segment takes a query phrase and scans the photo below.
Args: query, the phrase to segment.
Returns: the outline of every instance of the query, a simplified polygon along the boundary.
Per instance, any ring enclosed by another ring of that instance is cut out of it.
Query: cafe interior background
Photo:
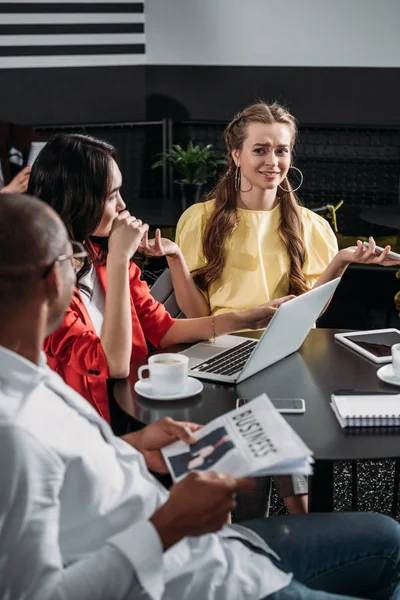
[[[305,176],[299,195],[304,205],[329,219],[342,247],[373,235],[381,247],[387,243],[400,252],[399,184],[400,180],[400,3],[396,0],[290,0],[283,3],[259,0],[150,0],[146,2],[89,0],[81,3],[42,1],[0,1],[0,119],[3,127],[22,135],[21,154],[26,158],[31,140],[45,141],[57,131],[85,132],[111,141],[119,150],[124,181],[123,196],[131,213],[163,228],[163,234],[172,237],[177,219],[184,208],[213,187],[223,165],[212,165],[206,175],[183,186],[171,160],[153,168],[160,156],[178,144],[186,151],[190,142],[200,152],[210,143],[214,152],[223,153],[222,133],[226,124],[236,112],[257,99],[282,102],[299,120],[299,136],[294,160]],[[384,269],[371,266],[354,266],[349,268],[329,309],[320,321],[319,326],[352,329],[399,326],[398,273],[396,267]],[[386,483],[393,474],[393,460],[364,464],[364,478],[360,476],[358,485],[363,486],[364,509],[376,508],[385,513]],[[351,465],[337,465],[337,509],[347,507]],[[142,265],[150,283],[166,268],[163,259],[149,259]],[[0,155],[5,144],[0,140]]]

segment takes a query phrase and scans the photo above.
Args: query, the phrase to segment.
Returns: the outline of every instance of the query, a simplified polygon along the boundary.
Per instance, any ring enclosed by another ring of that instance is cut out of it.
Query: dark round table
[[[204,390],[193,398],[168,402],[149,400],[141,397],[133,390],[138,364],[132,365],[131,378],[115,382],[110,397],[111,408],[118,408],[141,423],[147,424],[168,415],[177,420],[188,420],[204,424],[236,407],[237,397],[252,399],[265,391],[271,398],[305,398],[306,414],[284,416],[313,452],[315,460],[314,475],[310,479],[310,498],[312,511],[333,511],[333,461],[393,458],[400,458],[400,428],[385,430],[381,428],[358,430],[341,428],[330,406],[331,395],[335,389],[355,389],[367,391],[392,391],[397,389],[379,380],[376,373],[379,366],[335,340],[334,333],[340,330],[328,329],[312,329],[300,350],[237,385],[220,384],[204,381]],[[398,492],[400,460],[397,464],[395,476],[395,493]]]
[[[364,220],[373,224],[392,228],[400,230],[400,204],[396,204],[394,205],[390,205],[377,207],[363,211],[360,216]]]

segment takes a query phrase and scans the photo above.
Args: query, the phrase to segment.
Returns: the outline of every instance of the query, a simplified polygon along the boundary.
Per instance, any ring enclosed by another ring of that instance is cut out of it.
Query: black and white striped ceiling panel
[[[15,0],[8,2],[0,1],[0,68],[71,67],[119,65],[139,65],[145,63],[145,26],[144,3],[127,0],[118,1],[90,0],[83,2],[44,0],[40,2]]]

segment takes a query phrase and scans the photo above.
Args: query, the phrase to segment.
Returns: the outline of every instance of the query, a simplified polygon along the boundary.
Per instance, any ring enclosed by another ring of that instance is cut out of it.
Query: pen
[[[399,391],[370,391],[351,389],[338,389],[333,392],[334,395],[366,395],[364,396],[373,395],[399,395],[400,393]]]

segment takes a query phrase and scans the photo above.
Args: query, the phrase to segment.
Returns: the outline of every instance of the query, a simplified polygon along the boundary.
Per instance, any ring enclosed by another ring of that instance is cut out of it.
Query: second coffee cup
[[[399,344],[394,344],[391,349],[392,357],[392,364],[394,373],[396,377],[396,378],[400,380],[400,344],[398,343]]]
[[[165,353],[151,356],[148,360],[148,364],[140,367],[138,370],[138,378],[142,381],[150,383],[154,393],[164,395],[175,395],[183,392],[187,383],[188,377],[188,357],[181,354]],[[148,371],[148,378],[143,377],[143,373]]]

